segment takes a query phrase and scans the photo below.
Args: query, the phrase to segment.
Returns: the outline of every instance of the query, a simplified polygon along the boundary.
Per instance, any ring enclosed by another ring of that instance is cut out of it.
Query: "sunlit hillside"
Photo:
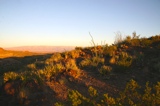
[[[35,53],[27,51],[16,51],[10,50],[6,50],[2,48],[0,48],[0,60],[2,58],[15,57],[20,57],[29,56],[41,54],[43,53]]]
[[[148,38],[141,38],[134,33],[132,34],[134,35],[121,39],[121,35],[117,35],[115,39],[115,44],[111,45],[96,45],[91,35],[91,47],[77,47],[73,50],[60,53],[58,52],[50,54],[45,54],[41,55],[37,54],[31,55],[32,53],[28,52],[24,52],[22,57],[21,52],[7,51],[1,48],[0,49],[0,106],[20,106],[18,105],[26,106],[92,106],[156,106],[160,105],[160,39],[160,35],[156,35]]]

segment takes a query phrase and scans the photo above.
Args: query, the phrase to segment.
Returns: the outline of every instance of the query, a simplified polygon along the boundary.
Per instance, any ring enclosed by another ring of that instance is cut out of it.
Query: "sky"
[[[139,37],[149,37],[155,35],[160,34],[160,0],[0,0],[0,47],[30,46],[86,46],[84,47],[91,46],[91,38],[89,34],[90,33],[94,39],[94,41],[97,45],[106,44],[113,44],[117,32],[121,32],[122,36],[132,35],[132,32],[136,31],[136,33],[142,35]]]

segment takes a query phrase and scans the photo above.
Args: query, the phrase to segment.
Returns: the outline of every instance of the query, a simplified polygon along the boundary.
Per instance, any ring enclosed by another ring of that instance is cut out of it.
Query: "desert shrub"
[[[78,70],[78,67],[77,67],[75,59],[68,59],[68,60],[65,64],[66,71],[67,70],[72,70],[70,69],[74,70]]]
[[[104,97],[104,99],[100,101],[102,101],[101,105],[102,103],[103,105],[101,106],[105,105],[106,106],[115,106],[116,105],[116,101],[115,98],[110,97],[107,93],[103,95]],[[118,105],[118,104],[117,103],[117,105]]]
[[[91,64],[91,60],[89,59],[85,59],[83,60],[79,63],[80,67],[84,68],[85,67],[89,66]]]
[[[19,74],[15,72],[6,72],[8,73],[4,73],[3,78],[4,83],[10,80],[14,80],[19,79],[21,78]]]
[[[155,35],[157,36],[152,36],[152,37],[148,39],[151,39],[153,43],[154,42],[160,41],[160,35]]]
[[[68,97],[69,98],[68,103],[67,105],[78,106],[159,106],[160,104],[160,82],[156,82],[158,83],[154,86],[152,87],[149,86],[149,82],[146,83],[146,88],[144,89],[141,88],[135,80],[130,80],[126,85],[124,91],[120,92],[117,98],[116,96],[115,98],[108,95],[108,93],[102,94],[104,95],[99,95],[97,90],[91,86],[88,88],[88,92],[90,97],[88,97],[88,98],[82,95],[82,94],[75,90],[69,90]]]
[[[146,87],[143,91],[145,92],[143,94],[140,89],[141,88],[136,81],[132,80],[129,81],[131,82],[128,82],[124,91],[120,93],[120,97],[116,99],[116,102],[122,105],[126,105],[133,106],[133,105],[138,106],[136,105],[140,106],[144,105],[145,106],[156,106],[160,105],[160,91],[159,93],[160,89],[160,82],[157,82],[157,85],[156,85],[152,87],[153,88],[149,87],[149,82],[146,83]]]
[[[101,67],[98,71],[101,73],[99,74],[105,75],[109,74],[111,72],[112,68],[112,67],[104,65],[102,66]]]
[[[131,66],[132,62],[132,56],[128,55],[128,53],[126,52],[121,52],[119,55],[119,56],[117,63],[117,67],[118,65],[119,69],[124,70],[129,67]]]
[[[126,36],[126,39],[124,39],[128,42],[130,42],[132,38],[130,37],[132,36]]]
[[[56,53],[52,55],[51,58],[50,58],[46,60],[46,64],[53,64],[53,62],[60,62],[63,58],[60,53]]]
[[[114,56],[117,49],[117,46],[113,45],[111,46],[105,46],[103,52],[104,55],[109,56]]]
[[[141,38],[141,42],[140,42],[142,46],[148,47],[149,46],[152,44],[152,41],[146,38]]]
[[[43,70],[39,70],[38,73],[41,75],[39,76],[45,77],[45,79],[49,80],[50,78],[55,77],[58,73],[62,72],[65,68],[61,63],[58,63],[54,65],[49,65],[44,68]]]
[[[93,46],[93,50],[92,48],[91,50],[93,54],[93,56],[98,57],[98,53],[96,45],[93,38],[91,34],[89,32],[91,39],[91,45]]]
[[[89,68],[95,68],[99,65],[103,65],[105,60],[104,59],[104,58],[97,57],[93,57],[89,59],[85,59],[83,60],[79,63],[80,67],[84,68],[88,67]]]
[[[154,102],[154,104],[160,105],[160,82],[157,82],[157,85],[154,86],[155,94],[152,94],[154,97],[152,101]]]
[[[32,63],[33,64],[28,64],[27,67],[28,70],[36,70],[36,64]]]
[[[40,86],[43,82],[43,79],[42,78],[37,71],[23,71],[25,72],[18,73],[12,72],[8,72],[4,74],[3,79],[4,83],[8,81],[13,81],[17,80],[21,81],[23,87],[26,83],[33,81],[33,82],[39,84]]]
[[[88,98],[82,95],[82,94],[75,90],[70,90],[68,95],[69,99],[69,102],[71,102],[72,106],[96,106],[98,101],[96,100],[98,96],[98,93],[96,89],[91,86],[89,86],[88,91],[88,92],[90,96],[90,98]]]
[[[29,82],[33,82],[39,85],[42,85],[43,83],[43,79],[37,71],[25,71],[20,74],[22,82],[22,85],[24,85]]]
[[[90,96],[94,98],[98,96],[98,93],[96,89],[91,86],[89,86],[88,91]]]
[[[80,54],[79,54],[81,50],[74,50],[69,52],[70,57],[74,59],[74,58],[78,58]]]
[[[140,103],[141,101],[141,94],[137,91],[141,88],[140,87],[136,81],[132,80],[129,81],[131,82],[128,82],[124,91],[120,93],[120,98],[117,98],[117,102],[121,103],[121,105],[125,105],[132,106],[137,104],[135,103]]]
[[[91,105],[90,100],[77,91],[75,90],[71,90],[70,92],[69,90],[68,99],[69,97],[69,101],[71,104],[69,105],[75,106],[79,106],[80,105],[84,106],[87,105]]]
[[[53,105],[56,106],[65,106],[61,103],[57,102]]]
[[[140,39],[132,39],[130,43],[130,46],[140,46]]]
[[[75,78],[79,77],[80,73],[80,71],[76,64],[76,61],[73,59],[69,59],[65,64],[65,68],[67,72],[67,74]]]
[[[65,51],[67,52],[62,53],[62,57],[65,59],[67,59],[71,58],[69,54],[69,52]]]
[[[95,67],[96,67],[100,64],[104,64],[104,60],[105,62],[104,58],[96,57],[94,57],[91,59],[92,63],[91,65]]]
[[[114,56],[110,58],[109,63],[111,64],[115,64],[116,62],[116,56]]]
[[[114,33],[116,34],[114,44],[118,44],[122,42],[123,40],[121,32],[116,32],[118,33]]]
[[[132,40],[131,36],[127,35],[129,36],[126,36],[126,37],[122,43],[121,44],[131,45],[131,40]]]

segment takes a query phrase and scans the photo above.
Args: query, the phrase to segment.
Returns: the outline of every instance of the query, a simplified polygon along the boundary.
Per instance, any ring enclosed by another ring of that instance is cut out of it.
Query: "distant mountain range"
[[[40,53],[47,53],[60,52],[69,51],[74,49],[76,47],[72,46],[19,46],[21,47],[16,47],[4,48],[5,50],[9,50],[22,51],[26,51]]]

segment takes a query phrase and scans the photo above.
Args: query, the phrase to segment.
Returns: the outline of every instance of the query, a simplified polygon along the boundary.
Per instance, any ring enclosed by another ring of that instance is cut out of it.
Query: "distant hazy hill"
[[[73,46],[22,46],[18,47],[5,48],[6,50],[10,50],[23,51],[36,52],[41,53],[45,53],[60,52],[72,50],[76,47]]]

